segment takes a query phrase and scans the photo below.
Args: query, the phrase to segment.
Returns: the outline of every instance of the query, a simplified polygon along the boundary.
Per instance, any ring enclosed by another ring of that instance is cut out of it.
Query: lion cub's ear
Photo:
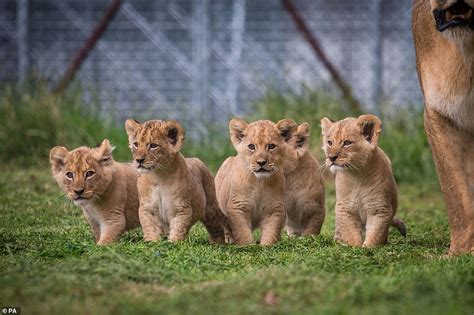
[[[321,122],[321,126],[322,132],[323,135],[327,135],[327,134],[329,130],[333,124],[334,122],[330,119],[326,117],[323,117],[320,122]]]
[[[248,125],[246,121],[240,118],[233,118],[229,123],[229,131],[232,143],[233,143],[234,147],[237,147],[242,141],[245,135],[244,133],[247,128]]]
[[[280,134],[284,139],[287,143],[290,141],[297,130],[298,126],[294,120],[290,119],[284,119],[277,122],[276,125],[280,132]]]
[[[129,137],[129,138],[134,136],[137,128],[140,124],[137,120],[133,119],[127,119],[125,122],[125,127],[127,134]]]
[[[51,149],[49,156],[50,163],[52,167],[53,174],[54,174],[60,171],[64,165],[64,161],[68,153],[68,150],[64,147],[60,146],[56,146]]]
[[[184,143],[185,135],[185,131],[181,124],[178,122],[174,120],[170,121],[166,121],[162,126],[162,130],[166,137],[168,141],[174,148],[176,152],[179,151]]]
[[[377,117],[373,115],[368,114],[366,115],[361,115],[357,120],[357,124],[360,128],[363,136],[369,143],[376,145],[380,134],[382,129],[382,124],[381,120]]]
[[[309,147],[309,142],[310,128],[309,123],[305,122],[300,125],[299,125],[296,133],[294,137],[294,142],[293,144],[297,151],[298,156],[301,156],[307,152]]]
[[[109,140],[108,139],[104,139],[100,145],[96,149],[96,159],[103,165],[108,165],[112,164],[113,160],[112,153],[115,148],[111,145]]]

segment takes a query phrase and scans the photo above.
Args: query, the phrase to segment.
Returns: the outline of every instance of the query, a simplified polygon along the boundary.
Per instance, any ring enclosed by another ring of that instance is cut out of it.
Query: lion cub
[[[61,188],[74,203],[82,208],[84,216],[90,225],[98,245],[105,245],[114,242],[122,235],[124,231],[139,226],[138,211],[139,204],[138,193],[136,186],[138,174],[134,167],[128,164],[115,162],[112,156],[113,148],[110,144],[109,140],[105,139],[100,146],[95,148],[83,147],[70,151],[63,147],[57,146],[51,149],[49,157],[52,168],[53,176]]]
[[[218,206],[215,193],[215,189],[212,175],[203,162],[196,158],[184,158],[180,151],[184,141],[185,132],[182,126],[176,121],[151,120],[142,124],[129,118],[125,124],[135,164],[141,174],[138,180],[138,186],[140,202],[139,216],[143,231],[145,241],[158,241],[162,235],[169,234],[170,241],[177,241],[184,240],[193,224],[200,219],[209,233],[211,242],[224,243],[224,231],[223,226],[225,219]]]
[[[288,235],[295,236],[315,234],[319,234],[325,217],[325,200],[324,183],[321,175],[319,163],[308,150],[309,144],[309,134],[310,130],[308,122],[300,125],[289,143],[293,148],[292,152],[293,158],[288,160],[289,163],[285,166],[285,178],[286,182],[285,189],[286,230]]]
[[[332,172],[336,172],[336,222],[335,239],[348,245],[370,247],[386,243],[388,238],[388,232],[390,225],[395,226],[402,235],[406,236],[406,229],[404,224],[401,220],[394,218],[397,208],[397,188],[393,177],[390,160],[377,145],[382,125],[381,121],[375,115],[363,115],[357,118],[348,118],[334,122],[325,117],[321,121],[323,140],[323,149],[326,155],[326,164]],[[362,240],[361,230],[365,230],[365,240]]]
[[[254,242],[252,230],[261,227],[261,245],[268,245],[276,243],[279,239],[285,220],[284,202],[285,180],[282,167],[288,154],[288,147],[284,142],[290,140],[296,129],[296,123],[289,119],[280,121],[276,124],[267,120],[261,120],[248,124],[243,119],[235,118],[230,121],[229,127],[231,140],[237,152],[237,156],[227,158],[218,170],[215,180],[219,205],[228,218],[234,243],[240,245],[250,244]]]

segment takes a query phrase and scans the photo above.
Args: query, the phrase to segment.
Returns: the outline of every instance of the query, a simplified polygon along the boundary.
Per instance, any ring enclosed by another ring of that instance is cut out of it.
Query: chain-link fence
[[[184,120],[188,117],[204,116],[211,120],[226,120],[230,115],[247,113],[250,104],[271,89],[301,93],[303,86],[314,88],[333,87],[328,73],[296,28],[293,21],[280,0],[173,0],[169,1],[129,0],[123,3],[119,11],[82,66],[77,77],[86,91],[86,97],[98,97],[105,113],[114,112],[114,116],[172,117]],[[415,71],[415,61],[410,26],[412,0],[336,0],[332,1],[312,0],[295,0],[293,2],[331,61],[344,79],[351,87],[357,99],[370,110],[377,110],[377,104],[388,101],[398,107],[407,104],[421,104],[421,95]],[[103,0],[0,0],[0,82],[14,82],[24,79],[28,73],[35,72],[46,78],[54,86],[104,13],[110,1]]]

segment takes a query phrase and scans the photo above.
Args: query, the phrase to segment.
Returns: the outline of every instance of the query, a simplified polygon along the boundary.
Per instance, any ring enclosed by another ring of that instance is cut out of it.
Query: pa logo
[[[13,314],[20,315],[21,313],[21,309],[20,307],[16,307],[6,306],[7,307],[2,307],[2,311],[1,309],[2,314]]]

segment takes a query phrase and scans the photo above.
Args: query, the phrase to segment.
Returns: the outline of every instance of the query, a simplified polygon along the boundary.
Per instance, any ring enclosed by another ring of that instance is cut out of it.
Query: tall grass
[[[72,150],[79,146],[95,146],[107,137],[115,147],[114,156],[116,160],[125,161],[132,159],[128,144],[128,140],[123,125],[123,121],[112,118],[106,120],[101,114],[100,103],[84,103],[82,90],[78,87],[72,87],[63,96],[53,95],[48,91],[46,83],[40,80],[33,80],[20,86],[7,85],[0,89],[0,141],[2,145],[0,152],[0,162],[22,166],[41,165],[47,165],[49,151],[53,146],[60,145]],[[199,130],[200,136],[188,137],[183,152],[186,156],[196,156],[204,160],[215,173],[223,160],[233,152],[226,133],[222,131],[224,127],[215,123],[205,124],[205,130]],[[150,119],[158,117],[141,117],[145,119]]]
[[[35,80],[18,87],[6,86],[0,89],[0,142],[2,146],[0,153],[0,160],[3,164],[13,163],[24,166],[30,165],[47,164],[49,149],[58,144],[70,149],[83,145],[94,146],[107,137],[116,147],[114,155],[117,160],[131,160],[131,154],[128,148],[127,139],[122,121],[105,120],[100,114],[100,104],[85,104],[80,88],[73,88],[61,96],[51,95],[43,81]],[[382,110],[383,129],[380,145],[392,160],[395,177],[399,181],[409,182],[434,178],[435,174],[430,151],[423,128],[421,109],[409,107],[395,111],[388,107]],[[246,119],[250,120],[266,118],[275,121],[284,118],[291,118],[300,123],[307,121],[311,126],[311,148],[321,162],[324,158],[321,148],[320,119],[325,116],[335,120],[360,114],[350,110],[344,104],[322,91],[307,90],[300,95],[271,92],[254,104],[252,112]],[[186,156],[198,156],[215,172],[225,158],[236,153],[229,140],[226,123],[205,123],[197,136],[187,138],[183,151]]]
[[[105,138],[109,138],[116,146],[115,156],[122,160],[128,157],[127,140],[121,129],[116,127],[111,123],[101,119],[99,113],[99,107],[83,103],[80,89],[73,89],[62,96],[56,96],[49,93],[46,84],[41,81],[34,81],[23,84],[20,88],[8,85],[1,90],[0,105],[0,141],[2,145],[0,152],[0,160],[4,163],[12,163],[22,166],[47,163],[49,150],[52,146],[60,145],[70,149],[83,145],[94,146]]]

